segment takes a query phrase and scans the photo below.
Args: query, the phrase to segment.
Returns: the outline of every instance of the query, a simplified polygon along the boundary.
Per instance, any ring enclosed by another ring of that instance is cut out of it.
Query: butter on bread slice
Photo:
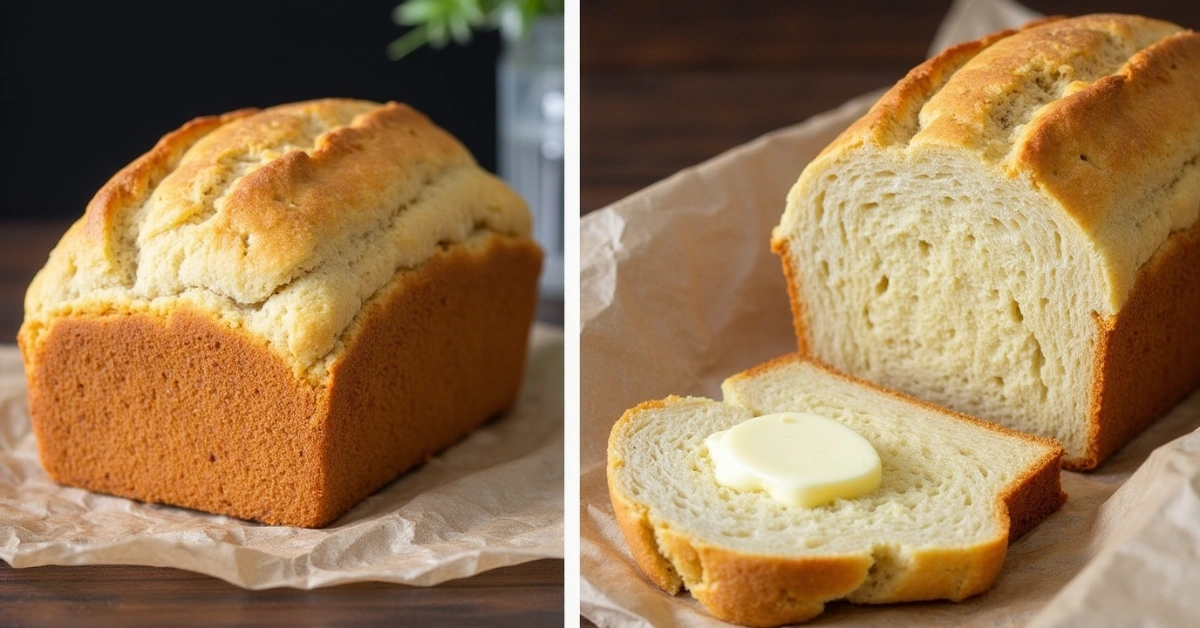
[[[1009,541],[1026,532],[1065,503],[1058,472],[1063,449],[1051,440],[1018,433],[852,379],[796,356],[786,356],[728,379],[723,386],[725,401],[675,397],[647,402],[627,411],[611,431],[608,452],[608,484],[617,520],[639,566],[658,586],[673,594],[685,588],[716,617],[750,626],[774,626],[815,618],[831,600],[872,603],[943,599],[960,600],[987,590],[1000,570]],[[779,412],[810,412],[840,421],[868,439],[882,460],[882,485],[869,495],[810,508],[784,506],[762,491],[738,491],[718,485],[704,441],[708,435],[754,417]]]

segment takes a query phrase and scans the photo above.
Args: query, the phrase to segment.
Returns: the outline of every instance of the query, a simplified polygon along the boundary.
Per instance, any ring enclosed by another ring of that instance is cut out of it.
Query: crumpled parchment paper
[[[720,397],[719,383],[726,377],[796,348],[779,260],[768,251],[769,234],[782,212],[785,195],[807,162],[875,101],[879,92],[856,99],[835,110],[730,151],[590,215],[581,221],[581,541],[581,611],[600,626],[722,626],[686,593],[670,597],[650,583],[636,567],[615,522],[606,487],[604,461],[608,432],[627,407],[671,394]],[[1068,504],[1011,546],[1004,566],[990,592],[965,601],[873,606],[834,603],[808,625],[885,626],[1188,626],[1200,621],[1200,428],[1200,393],[1194,394],[1092,473],[1062,473]],[[943,23],[932,50],[1024,22],[1037,15],[1008,0],[956,1]]]
[[[0,557],[14,567],[46,565],[121,564],[175,567],[207,574],[249,589],[280,587],[311,588],[360,581],[382,581],[418,585],[430,585],[540,558],[563,558],[564,344],[561,329],[536,324],[531,335],[525,378],[518,403],[513,409],[370,497],[324,530],[269,526],[173,507],[147,504],[54,484],[38,462],[36,442],[30,432],[23,367],[15,345],[0,346]]]

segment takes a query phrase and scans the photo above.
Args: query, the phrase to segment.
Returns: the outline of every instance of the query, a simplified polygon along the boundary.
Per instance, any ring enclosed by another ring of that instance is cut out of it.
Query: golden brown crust
[[[1107,74],[1113,63],[1119,64],[1142,48],[1181,29],[1170,23],[1129,15],[1096,14],[1068,19],[1034,22],[1009,37],[984,39],[984,48],[948,80],[940,91],[923,104],[921,116],[924,123],[913,143],[932,143],[964,149],[992,161],[1003,159],[1012,149],[1023,150],[1023,136],[1017,129],[1026,123],[1035,128],[1045,123],[1056,127],[1060,122],[1052,112],[1073,97],[1059,97],[1096,78],[1091,73]],[[1075,95],[1085,100],[1095,99],[1092,88],[1086,88]],[[1113,121],[1089,113],[1091,122],[1107,125]],[[1015,170],[1026,166],[1019,163],[1009,167]]]
[[[971,547],[969,551],[950,548],[928,548],[913,552],[911,562],[901,576],[901,580],[891,585],[885,598],[857,599],[853,594],[848,597],[849,601],[859,603],[883,603],[946,599],[953,601],[961,601],[985,591],[991,586],[1003,565],[1010,537],[1002,532],[994,538]]]
[[[225,202],[212,218],[219,233],[227,235],[227,246],[218,251],[218,263],[243,264],[247,272],[269,277],[265,285],[273,287],[286,282],[290,274],[309,261],[322,240],[336,240],[367,227],[395,208],[384,203],[380,188],[403,185],[418,190],[421,179],[437,177],[443,170],[475,164],[464,147],[414,109],[400,103],[389,103],[352,116],[348,113],[329,116],[331,125],[349,116],[352,121],[314,138],[311,150],[293,150],[245,176],[228,191]],[[204,153],[196,155],[197,163],[207,166],[217,161],[213,153],[228,152],[244,145],[243,134],[259,137],[278,120],[290,120],[299,139],[308,120],[294,110],[318,108],[314,102],[272,109],[247,121],[248,129],[230,129],[230,134],[214,134]],[[331,101],[330,109],[344,107],[356,113],[362,104]],[[255,246],[243,248],[241,234],[255,234]]]
[[[752,556],[715,547],[693,546],[687,539],[668,530],[664,535],[668,546],[677,554],[682,553],[679,547],[683,546],[696,554],[703,580],[689,591],[715,616],[724,620],[749,626],[775,626],[806,621],[822,613],[826,602],[846,597],[866,579],[871,563],[869,555],[792,558],[765,556]]]
[[[1025,177],[1070,222],[1079,227],[1103,270],[1108,310],[1093,316],[1097,330],[1091,384],[1087,452],[1062,461],[1066,469],[1091,470],[1200,383],[1200,330],[1197,324],[1197,293],[1185,269],[1196,265],[1195,238],[1195,166],[1200,150],[1200,34],[1157,20],[1131,15],[1097,14],[1068,19],[1043,20],[950,49],[914,69],[813,161],[832,162],[867,142],[880,147],[931,145],[952,148],[961,159],[986,161],[1009,179]],[[805,325],[799,273],[783,232],[777,229],[771,247],[780,256],[787,279],[799,352],[809,354],[811,342]],[[807,168],[800,183],[824,175],[820,167]]]
[[[1003,496],[1009,521],[1007,526],[1010,541],[1021,537],[1031,530],[1049,515],[1057,511],[1067,500],[1067,494],[1062,490],[1060,468],[1063,453],[1061,447],[1056,447],[1023,475],[1015,479]]]
[[[793,327],[797,341],[797,353],[808,357],[810,351],[805,321],[805,309],[802,297],[801,275],[793,266],[793,257],[789,251],[789,245],[787,239],[773,239],[771,243],[771,250],[780,258],[787,288],[792,315]]]
[[[615,475],[624,467],[624,461],[618,457],[614,446],[620,426],[633,420],[639,412],[663,407],[675,397],[664,400],[652,400],[644,402],[626,411],[611,430],[607,452],[606,476],[608,483],[610,499],[614,507],[617,522],[632,551],[635,561],[657,586],[672,594],[677,594],[683,586],[682,579],[668,560],[664,558],[658,549],[654,529],[649,520],[646,507],[629,499],[617,489]]]
[[[26,293],[24,325],[36,344],[37,333],[58,316],[150,313],[186,306],[266,341],[293,368],[293,374],[315,385],[327,385],[330,364],[338,358],[339,340],[367,301],[401,269],[418,268],[440,248],[491,233],[530,239],[532,219],[520,196],[480,167],[456,140],[405,104],[325,99],[201,119],[185,125],[117,175],[97,193],[81,221],[68,230]]]
[[[907,142],[919,129],[918,116],[922,107],[966,64],[991,45],[1018,32],[1017,30],[1004,30],[973,41],[965,42],[952,46],[914,68],[880,98],[864,116],[853,123],[817,156],[816,161],[835,152],[839,153],[867,142],[880,146]],[[1025,29],[1058,19],[1052,17],[1030,22]]]
[[[206,263],[261,277],[256,291],[223,286],[222,292],[249,303],[262,300],[312,258],[318,244],[368,227],[396,208],[386,201],[392,188],[419,189],[421,181],[450,168],[475,164],[465,147],[409,106],[397,103],[380,104],[363,101],[327,99],[280,106],[263,111],[245,110],[218,117],[199,118],[163,138],[154,149],[114,176],[94,197],[87,210],[88,235],[104,237],[106,249],[119,247],[121,216],[132,211],[151,190],[156,200],[145,220],[144,238],[199,219],[209,224]]]
[[[1088,442],[1089,458],[1066,462],[1067,469],[1092,469],[1172,407],[1200,383],[1200,282],[1196,281],[1195,270],[1200,267],[1200,226],[1199,222],[1187,230],[1175,233],[1143,267],[1129,299],[1118,315],[1109,319],[1096,318],[1098,344],[1093,370],[1090,413],[1093,418]]]
[[[38,354],[26,354],[31,419],[43,466],[56,482],[154,503],[169,503],[261,521],[316,524],[324,519],[321,431],[312,427],[320,392],[298,384],[277,357],[261,346],[196,314],[181,312],[163,321],[145,316],[64,318],[54,322]]]
[[[1130,194],[1128,190],[1161,178],[1164,164],[1178,164],[1195,154],[1180,157],[1179,152],[1200,130],[1200,71],[1184,71],[1179,68],[1200,68],[1200,35],[1189,31],[1169,36],[1133,55],[1121,70],[1051,104],[1031,123],[1025,139],[1008,169],[1029,173],[1038,187],[1056,199],[1085,231],[1094,231],[1103,223],[1120,220],[1121,201]],[[1090,16],[1071,21],[1083,25],[1115,16]],[[1060,38],[1065,33],[1049,31],[1043,37]],[[1098,31],[1084,31],[1097,38],[1104,38]]]
[[[528,331],[535,314],[542,251],[531,241],[490,235],[487,246],[471,252],[454,245],[415,271],[401,271],[385,293],[365,306],[356,325],[349,329],[346,354],[332,369],[327,397],[328,465],[329,479],[345,510],[413,465],[423,462],[515,403],[524,369]]]
[[[679,593],[683,587],[682,579],[676,570],[658,549],[654,526],[650,522],[645,506],[632,502],[617,489],[614,474],[615,467],[610,462],[607,473],[610,499],[614,508],[615,519],[631,551],[635,562],[656,586],[673,595]]]
[[[796,353],[770,360],[728,379],[750,378],[792,362],[807,362],[834,376],[906,401],[936,413],[1040,446],[1047,452],[1022,475],[1014,479],[997,498],[997,536],[967,549],[929,548],[913,551],[911,563],[885,593],[860,593],[876,558],[870,554],[792,557],[751,554],[703,544],[673,528],[669,522],[655,520],[648,508],[622,493],[617,476],[625,466],[615,446],[629,422],[636,421],[639,414],[679,401],[677,397],[644,402],[624,413],[610,432],[607,468],[609,491],[617,523],[630,546],[635,561],[652,582],[673,595],[685,587],[707,610],[720,619],[750,626],[773,626],[806,621],[822,613],[826,602],[844,598],[854,602],[881,603],[940,599],[961,600],[988,590],[1001,568],[1010,542],[1025,533],[1066,502],[1059,475],[1062,447],[1053,440],[1017,432],[851,377]]]
[[[184,154],[201,139],[227,123],[254,114],[256,109],[248,108],[217,116],[199,117],[162,137],[150,151],[139,157],[119,171],[100,188],[88,204],[85,214],[85,231],[89,237],[106,241],[108,250],[112,248],[114,238],[112,232],[118,221],[119,213],[125,208],[141,199],[167,175],[176,168]]]
[[[418,269],[400,272],[367,306],[343,339],[348,347],[332,371],[329,387],[316,387],[296,379],[284,361],[260,341],[196,312],[178,311],[161,318],[146,314],[64,317],[54,319],[35,350],[26,335],[19,337],[29,376],[30,410],[44,466],[56,481],[144,501],[169,503],[278,525],[323,526],[408,468],[423,461],[514,402],[525,359],[525,340],[535,307],[541,251],[528,240],[491,236],[485,246],[453,245]]]

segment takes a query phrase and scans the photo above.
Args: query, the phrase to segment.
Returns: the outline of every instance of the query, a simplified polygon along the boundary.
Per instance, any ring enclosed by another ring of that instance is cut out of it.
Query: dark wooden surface
[[[797,123],[866,92],[892,84],[925,58],[927,50],[951,0],[919,0],[915,2],[756,0],[697,2],[674,0],[592,0],[581,4],[581,149],[581,214],[599,209],[664,178],[768,132]],[[1200,31],[1200,3],[1193,0],[1029,0],[1023,4],[1046,15],[1076,15],[1101,12],[1135,13],[1165,19]]]
[[[766,133],[804,120],[867,91],[892,84],[921,61],[951,0],[921,0],[914,2],[756,0],[701,2],[622,0],[592,0],[581,4],[581,212],[586,214],[686,168]],[[1029,0],[1025,5],[1045,14],[1073,15],[1098,12],[1141,13],[1200,30],[1200,2],[1184,0]]]
[[[249,591],[207,576],[175,569],[132,566],[54,566],[14,569],[0,560],[0,627],[37,626],[362,626],[562,626],[564,609],[564,564],[562,560],[541,560],[496,570],[433,587],[413,587],[381,583],[361,583],[307,591],[291,589]],[[0,343],[12,344],[21,321],[23,296],[30,280],[68,225],[61,223],[0,223]],[[551,322],[562,320],[562,302],[542,302],[538,318]]]
[[[561,626],[563,622],[563,560],[542,560],[489,571],[471,578],[448,582],[435,587],[413,587],[381,583],[359,583],[306,591],[293,589],[246,590],[213,578],[177,569],[123,566],[52,566],[12,569],[0,560],[0,626],[11,628],[30,626],[69,626],[73,628],[100,626],[289,626],[450,626]]]

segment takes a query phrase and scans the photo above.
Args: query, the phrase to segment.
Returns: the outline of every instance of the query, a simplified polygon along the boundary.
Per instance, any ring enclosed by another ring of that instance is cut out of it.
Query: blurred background
[[[155,2],[148,0],[112,0],[104,2],[61,2],[5,0],[0,5],[0,133],[4,146],[0,161],[0,303],[18,303],[26,285],[68,224],[81,216],[90,198],[115,172],[152,147],[161,136],[198,116],[330,96],[405,102],[417,108],[464,143],[484,168],[505,175],[537,211],[538,239],[548,251],[539,318],[553,323],[562,321],[562,19],[537,25],[522,44],[508,44],[496,30],[477,31],[469,44],[419,48],[400,60],[388,60],[387,46],[409,30],[393,22],[393,11],[401,0],[209,0],[205,2]],[[8,342],[22,314],[6,305],[0,313],[0,342]],[[554,86],[546,65],[557,70],[557,101],[541,102],[542,90]],[[544,141],[541,132],[556,128],[557,136]],[[557,120],[541,121],[544,106]],[[499,143],[501,133],[520,141]]]
[[[406,31],[390,19],[398,0],[355,0],[351,2],[304,0],[209,0],[205,2],[160,2],[125,0],[98,2],[58,2],[6,0],[2,5],[3,36],[0,40],[0,88],[3,92],[0,129],[6,148],[0,155],[0,218],[63,219],[78,217],[96,190],[115,172],[151,147],[162,135],[197,116],[329,96],[408,102],[463,141],[487,170],[497,171],[496,64],[502,47],[495,31],[478,35],[470,45],[420,49],[400,61],[389,61],[385,53],[388,44]]]
[[[887,1],[883,0],[841,0],[817,2],[790,0],[726,0],[703,2],[680,0],[593,0],[581,4],[580,44],[581,48],[580,205],[583,214],[596,210],[670,175],[773,130],[795,124],[864,93],[890,85],[923,60],[938,26],[952,4],[950,0]],[[1020,4],[1043,14],[1076,15],[1103,12],[1134,13],[1167,20],[1200,31],[1200,3],[1195,0],[1026,0]]]

